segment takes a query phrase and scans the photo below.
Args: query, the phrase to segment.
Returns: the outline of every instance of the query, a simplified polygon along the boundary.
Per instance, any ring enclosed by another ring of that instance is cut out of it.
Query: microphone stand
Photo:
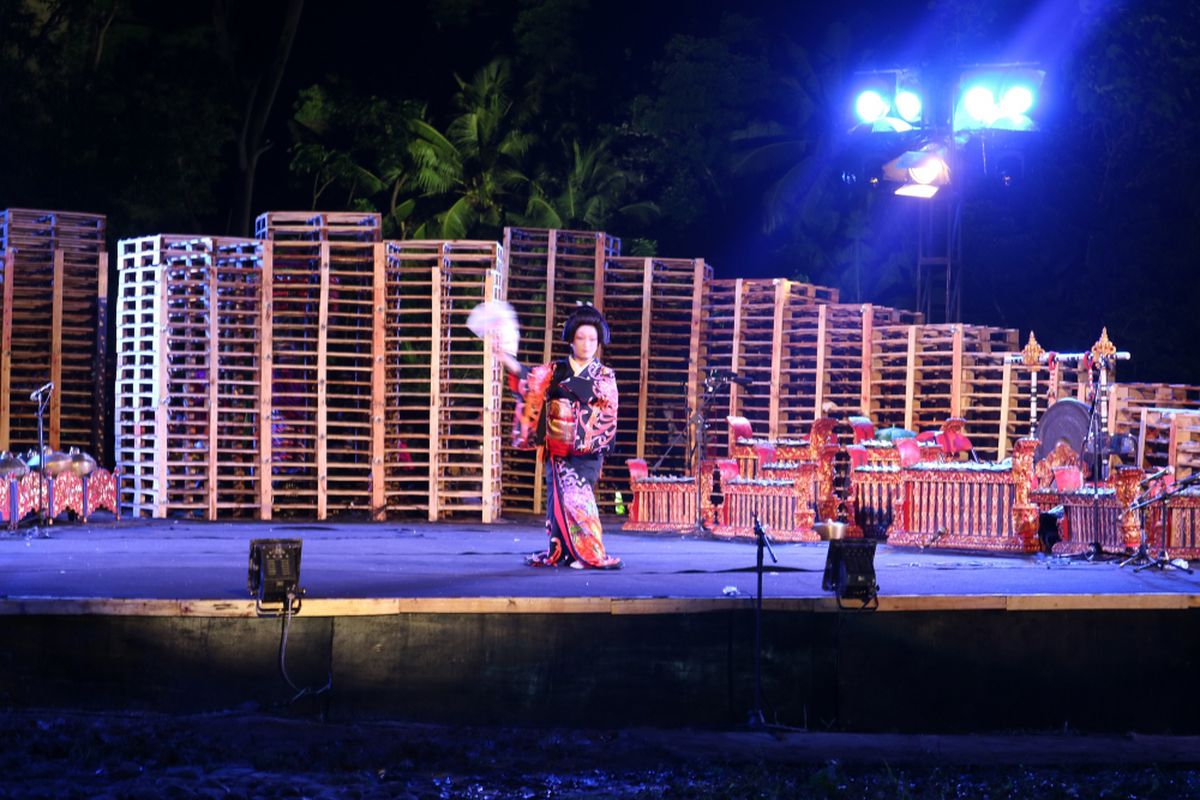
[[[1160,503],[1161,536],[1160,547],[1157,557],[1150,557],[1148,550],[1148,539],[1143,511],[1139,546],[1136,552],[1118,564],[1119,568],[1133,563],[1135,573],[1155,566],[1162,571],[1169,569],[1177,569],[1193,575],[1193,569],[1185,562],[1181,564],[1174,563],[1167,553],[1166,546],[1168,530],[1168,499],[1180,493],[1200,479],[1200,473],[1188,477],[1155,496],[1137,501],[1130,506],[1131,510],[1141,511],[1155,503]]]
[[[1086,454],[1088,448],[1086,444],[1091,443],[1092,493],[1092,506],[1093,540],[1085,552],[1074,557],[1092,561],[1109,561],[1124,555],[1105,551],[1100,540],[1100,505],[1099,496],[1101,483],[1103,479],[1102,472],[1104,456],[1102,454],[1104,450],[1100,416],[1097,412],[1100,402],[1100,394],[1103,388],[1099,379],[1099,371],[1104,367],[1098,362],[1092,367],[1094,374],[1089,371],[1089,380],[1092,386],[1092,395],[1088,420],[1088,429],[1083,448]]]
[[[764,548],[769,553],[773,563],[778,563],[769,538],[755,510],[753,514],[753,529],[755,534],[757,555],[756,563],[757,586],[754,619],[754,703],[748,723],[751,728],[766,727],[762,706],[761,691],[761,619],[763,592]]]
[[[707,449],[706,434],[707,429],[706,412],[711,403],[715,399],[718,388],[728,383],[728,379],[718,378],[714,369],[705,381],[705,391],[698,409],[689,419],[686,425],[675,434],[662,454],[655,462],[652,468],[657,470],[677,444],[682,442],[691,427],[695,426],[696,430],[694,447],[695,453],[695,488],[696,516],[690,529],[681,532],[685,535],[702,535],[711,533],[704,520],[702,470]]]
[[[38,402],[37,414],[38,458],[39,485],[38,490],[38,516],[31,535],[38,538],[50,538],[47,529],[49,525],[49,509],[47,508],[46,475],[45,469],[46,451],[44,440],[44,425],[43,418],[54,387],[33,393]]]

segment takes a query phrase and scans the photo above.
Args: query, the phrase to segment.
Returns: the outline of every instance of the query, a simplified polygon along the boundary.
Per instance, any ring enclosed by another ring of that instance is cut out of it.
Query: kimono
[[[509,377],[517,402],[514,416],[513,445],[523,450],[544,446],[547,488],[547,510],[546,527],[549,540],[548,551],[531,556],[528,563],[538,566],[569,564],[599,568],[618,568],[622,561],[605,553],[595,493],[605,454],[612,446],[616,431],[618,396],[614,372],[594,359],[576,376],[565,358]]]

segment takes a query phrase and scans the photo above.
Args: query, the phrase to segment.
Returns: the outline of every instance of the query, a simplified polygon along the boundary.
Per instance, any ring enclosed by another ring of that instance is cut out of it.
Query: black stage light
[[[865,609],[873,600],[877,606],[878,587],[874,565],[876,541],[864,539],[831,539],[829,543],[822,584],[823,589],[835,591],[840,607],[845,599],[859,600]]]
[[[257,610],[260,616],[277,616],[281,614],[294,614],[299,612],[304,591],[299,585],[302,539],[257,539],[250,542],[248,586],[250,593],[256,600]]]

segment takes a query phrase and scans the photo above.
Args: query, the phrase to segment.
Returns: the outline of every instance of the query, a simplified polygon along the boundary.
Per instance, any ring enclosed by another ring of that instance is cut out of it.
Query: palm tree
[[[570,167],[564,178],[544,177],[535,185],[524,215],[526,224],[555,228],[571,228],[589,230],[605,230],[616,217],[645,223],[657,216],[659,208],[652,202],[623,203],[640,181],[640,176],[616,166],[611,159],[611,139],[604,138],[584,147],[576,139],[571,142]]]
[[[495,235],[527,205],[519,190],[528,187],[529,180],[520,167],[535,138],[521,128],[521,120],[507,92],[511,77],[508,61],[497,59],[486,65],[468,81],[456,78],[460,90],[454,99],[459,112],[443,134],[425,120],[412,121],[414,137],[409,150],[416,163],[415,183],[427,198],[451,205],[437,214],[426,232],[450,239],[466,238],[468,234]]]

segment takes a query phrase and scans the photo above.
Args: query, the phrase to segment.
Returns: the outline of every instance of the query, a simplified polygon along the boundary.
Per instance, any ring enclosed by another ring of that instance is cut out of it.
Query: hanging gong
[[[1088,433],[1090,412],[1088,405],[1076,399],[1066,398],[1057,401],[1041,416],[1037,424],[1035,437],[1039,442],[1035,455],[1035,461],[1040,461],[1052,452],[1060,442],[1064,442],[1077,454],[1082,456],[1085,441]]]

